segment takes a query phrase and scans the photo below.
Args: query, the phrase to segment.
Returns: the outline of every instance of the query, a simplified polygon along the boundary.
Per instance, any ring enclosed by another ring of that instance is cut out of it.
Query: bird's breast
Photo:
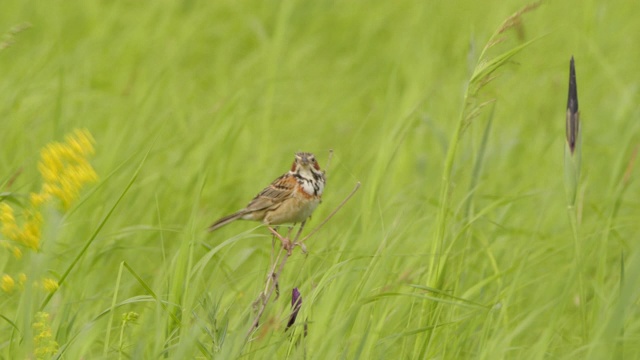
[[[312,177],[306,177],[298,175],[295,177],[299,184],[299,190],[304,196],[313,197],[320,197],[324,190],[325,183],[324,176],[320,175]]]

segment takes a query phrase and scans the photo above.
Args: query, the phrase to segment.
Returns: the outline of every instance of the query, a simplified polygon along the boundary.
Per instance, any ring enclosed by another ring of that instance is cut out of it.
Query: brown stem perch
[[[284,245],[280,250],[267,277],[265,288],[254,302],[254,306],[258,306],[256,316],[252,322],[251,326],[245,337],[248,341],[252,333],[258,328],[260,320],[266,308],[268,302],[276,288],[281,274],[288,259],[291,255],[291,251],[296,245],[300,246],[304,250],[303,242],[313,235],[329,221],[350,199],[360,187],[360,182],[358,182],[352,191],[324,221],[323,221],[305,237],[302,240],[298,241],[305,223],[301,224],[300,228],[297,232],[293,242],[291,242],[292,249],[285,249],[284,254],[280,261],[280,257],[283,252]],[[283,245],[291,241],[288,239],[290,232],[285,240],[280,235],[276,235],[282,240]],[[278,267],[277,273],[274,271]],[[280,263],[278,264],[279,259]]]

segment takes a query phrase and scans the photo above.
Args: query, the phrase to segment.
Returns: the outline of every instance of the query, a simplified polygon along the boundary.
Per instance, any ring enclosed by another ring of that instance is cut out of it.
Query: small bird
[[[299,152],[295,154],[295,158],[290,171],[277,178],[273,182],[254,197],[245,208],[214,222],[207,230],[213,231],[238,219],[260,221],[267,225],[272,233],[277,234],[271,225],[292,224],[301,223],[301,228],[320,203],[326,182],[325,172],[321,170],[313,154],[305,152]],[[288,239],[277,236],[283,241],[283,245],[287,251],[291,253],[291,244]]]

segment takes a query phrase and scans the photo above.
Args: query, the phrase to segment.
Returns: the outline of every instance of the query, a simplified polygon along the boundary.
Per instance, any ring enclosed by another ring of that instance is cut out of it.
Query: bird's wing
[[[283,201],[293,196],[298,181],[290,174],[285,174],[274,180],[268,187],[267,187],[260,192],[247,206],[246,210],[253,212],[267,209],[276,206],[276,207]]]

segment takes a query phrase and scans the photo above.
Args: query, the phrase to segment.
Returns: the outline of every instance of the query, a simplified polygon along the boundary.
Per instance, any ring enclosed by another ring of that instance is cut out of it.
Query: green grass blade
[[[145,290],[148,294],[152,296],[153,298],[173,320],[176,324],[180,324],[180,320],[176,317],[173,311],[170,311],[164,301],[162,301],[146,282],[138,275],[136,271],[131,268],[125,261],[124,266],[130,273]]]
[[[124,266],[124,262],[121,262],[119,268],[112,300],[111,308],[109,312],[109,318],[107,322],[107,326],[105,335],[105,339],[103,352],[103,356],[106,357],[108,353],[110,337],[113,321],[116,305],[118,295],[120,287],[120,284],[122,276],[122,271]]]
[[[93,233],[89,238],[76,256],[64,272],[58,281],[59,287],[47,295],[40,307],[41,312],[44,309],[51,299],[63,284],[75,266],[86,253],[89,248],[108,220],[114,212],[117,206],[122,200],[136,180],[143,165],[148,156],[151,149],[149,149],[141,161],[127,185],[118,198],[114,203],[108,212],[103,218]]]

